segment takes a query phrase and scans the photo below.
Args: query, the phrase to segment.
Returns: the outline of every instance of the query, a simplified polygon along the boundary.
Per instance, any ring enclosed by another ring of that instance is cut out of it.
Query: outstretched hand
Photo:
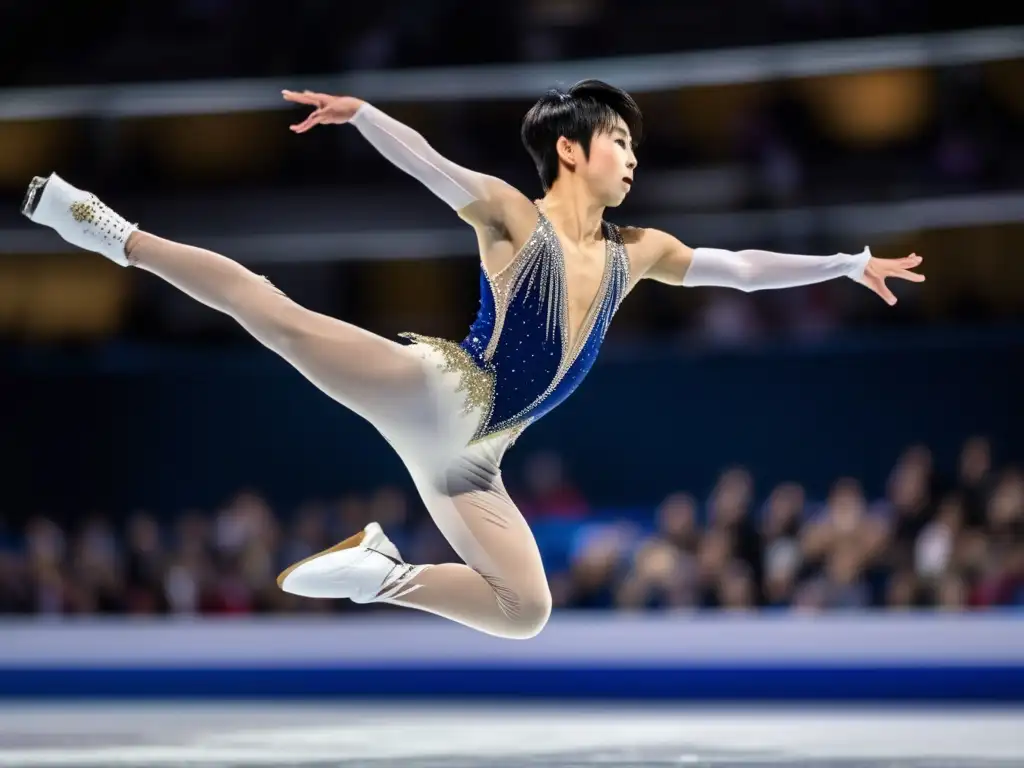
[[[910,271],[922,263],[922,258],[914,253],[909,256],[897,259],[883,259],[872,257],[869,261],[862,276],[858,281],[876,293],[891,306],[897,304],[897,299],[885,283],[886,278],[896,278],[919,283],[925,281],[925,275]]]
[[[294,133],[303,133],[315,126],[321,124],[341,124],[349,122],[364,102],[357,98],[345,96],[336,96],[308,91],[298,92],[283,90],[282,94],[285,100],[314,107],[314,110],[303,122],[289,126]]]

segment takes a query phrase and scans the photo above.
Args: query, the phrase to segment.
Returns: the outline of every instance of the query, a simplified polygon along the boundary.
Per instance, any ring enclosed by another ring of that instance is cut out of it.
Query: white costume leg
[[[498,435],[475,445],[468,445],[483,414],[476,408],[467,410],[460,372],[445,368],[439,351],[426,344],[403,345],[299,306],[260,276],[218,253],[170,241],[138,230],[89,193],[77,189],[55,176],[34,180],[23,210],[33,221],[53,227],[72,244],[101,253],[122,266],[133,265],[158,276],[209,307],[231,316],[258,340],[286,360],[326,394],[373,423],[403,458],[433,519],[466,564],[409,566],[376,524],[327,551],[292,566],[278,578],[284,590],[313,597],[347,597],[359,602],[386,601],[427,611],[491,634],[513,638],[532,637],[546,624],[552,605],[540,556],[531,531],[502,485],[499,464],[510,437]]]

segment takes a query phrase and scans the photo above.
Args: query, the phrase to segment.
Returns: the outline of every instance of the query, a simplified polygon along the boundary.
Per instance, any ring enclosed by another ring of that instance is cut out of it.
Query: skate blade
[[[49,178],[35,176],[29,186],[25,195],[21,209],[22,214],[31,219],[40,201]]]

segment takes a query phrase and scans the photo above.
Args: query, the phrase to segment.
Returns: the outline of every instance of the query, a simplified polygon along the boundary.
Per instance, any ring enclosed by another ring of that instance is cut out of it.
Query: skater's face
[[[632,138],[624,121],[620,117],[611,129],[599,131],[593,135],[590,146],[589,157],[583,157],[579,162],[578,171],[585,180],[593,195],[605,206],[616,206],[622,203],[632,186],[637,160],[633,150]]]

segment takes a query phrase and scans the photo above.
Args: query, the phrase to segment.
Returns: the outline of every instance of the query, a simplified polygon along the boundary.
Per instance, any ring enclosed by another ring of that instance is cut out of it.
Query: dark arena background
[[[746,766],[939,767],[1024,765],[1024,12],[1014,3],[901,0],[523,0],[506,4],[441,0],[243,2],[239,0],[78,3],[0,3],[0,766]],[[145,230],[220,252],[261,274],[302,305],[392,338],[406,330],[461,340],[479,307],[478,260],[474,231],[345,125],[289,132],[305,111],[281,100],[282,88],[360,96],[415,128],[451,160],[510,182],[532,198],[543,194],[518,132],[523,113],[546,90],[594,76],[633,92],[647,121],[634,188],[609,221],[665,229],[689,245],[813,254],[923,255],[924,284],[894,283],[895,308],[850,280],[760,293],[640,284],[619,311],[596,366],[575,395],[521,436],[504,461],[504,482],[536,533],[556,606],[548,626],[532,641],[502,641],[428,615],[387,606],[301,599],[277,589],[278,571],[378,520],[411,563],[438,563],[455,557],[430,520],[396,454],[368,423],[337,405],[234,323],[141,270],[122,269],[18,215],[27,183],[52,171],[99,196]]]

